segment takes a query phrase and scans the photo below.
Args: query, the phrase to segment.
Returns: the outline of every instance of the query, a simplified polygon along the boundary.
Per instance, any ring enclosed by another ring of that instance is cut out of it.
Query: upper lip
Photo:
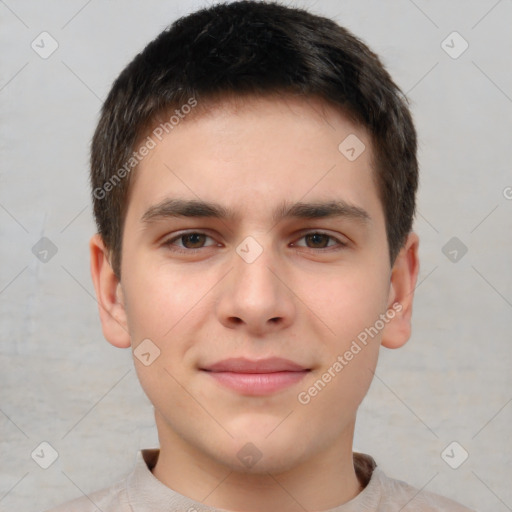
[[[214,372],[252,373],[270,373],[286,371],[304,371],[308,369],[292,361],[277,357],[275,357],[257,360],[252,360],[244,358],[231,358],[220,361],[201,369]]]

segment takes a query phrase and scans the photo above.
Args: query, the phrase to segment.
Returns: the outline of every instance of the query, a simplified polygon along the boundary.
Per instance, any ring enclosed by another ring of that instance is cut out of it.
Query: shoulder
[[[98,512],[99,509],[103,512],[131,512],[128,502],[126,490],[126,478],[108,487],[72,500],[62,504],[54,508],[46,510],[45,512]]]
[[[387,477],[379,468],[376,468],[372,477],[378,481],[381,487],[381,500],[379,510],[385,511],[390,510],[394,510],[398,504],[403,508],[404,512],[410,511],[421,512],[476,512],[461,504],[440,495],[425,490],[419,489],[403,481]]]

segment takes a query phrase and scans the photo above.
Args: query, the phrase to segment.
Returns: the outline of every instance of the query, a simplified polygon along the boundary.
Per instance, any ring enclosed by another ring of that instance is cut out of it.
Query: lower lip
[[[309,370],[302,371],[287,371],[268,373],[246,373],[224,372],[214,372],[210,371],[206,372],[208,374],[220,384],[242,394],[249,395],[264,395],[271,394],[291,386],[302,380]]]

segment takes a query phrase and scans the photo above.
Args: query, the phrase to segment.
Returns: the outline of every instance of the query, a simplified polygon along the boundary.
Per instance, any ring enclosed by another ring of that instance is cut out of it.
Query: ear
[[[387,348],[398,348],[402,346],[409,340],[411,333],[411,325],[412,309],[414,294],[419,268],[419,260],[418,256],[419,238],[415,233],[411,232],[396,259],[391,273],[390,284],[390,289],[388,303],[388,311],[392,311],[396,314],[386,325],[383,331],[381,344]]]
[[[104,244],[102,238],[99,234],[95,234],[91,239],[89,243],[90,253],[90,270],[96,293],[104,337],[114,346],[121,348],[127,348],[131,346],[123,295],[120,281],[116,276],[110,264],[109,253]]]

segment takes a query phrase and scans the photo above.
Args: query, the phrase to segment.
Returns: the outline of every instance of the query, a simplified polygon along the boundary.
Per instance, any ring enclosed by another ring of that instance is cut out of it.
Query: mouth
[[[290,360],[279,358],[270,358],[259,360],[251,360],[243,358],[232,358],[221,361],[200,369],[219,384],[243,395],[260,396],[272,394],[298,383],[311,369],[302,366]]]

